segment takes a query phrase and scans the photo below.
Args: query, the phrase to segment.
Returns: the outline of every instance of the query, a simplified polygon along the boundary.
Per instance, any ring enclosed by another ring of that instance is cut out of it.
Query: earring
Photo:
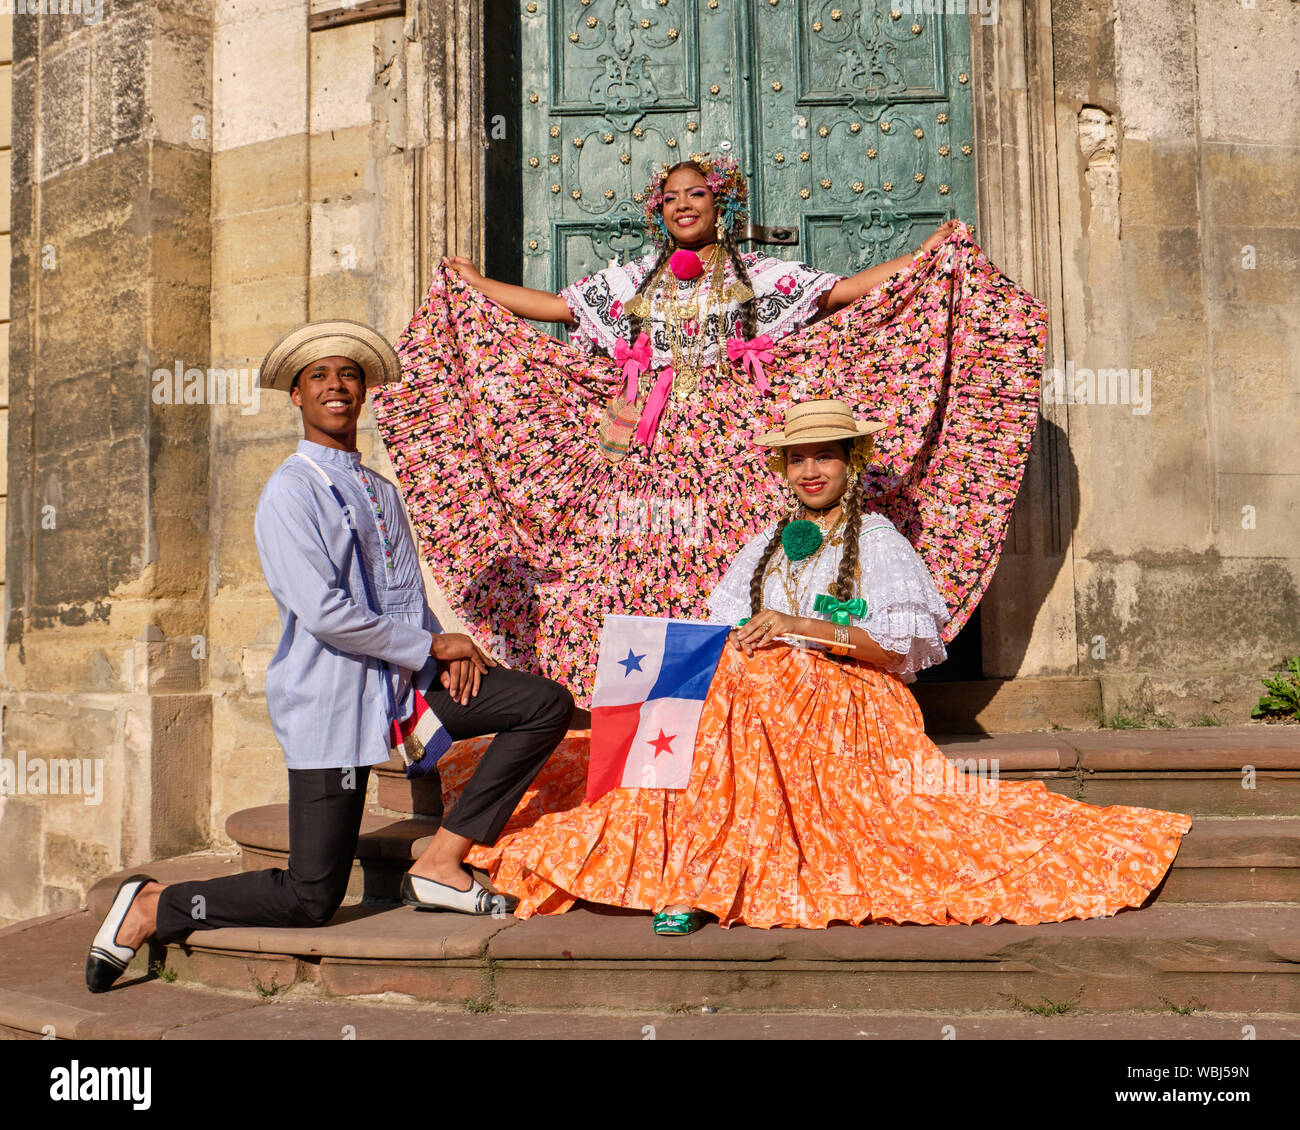
[[[716,221],[715,230],[716,242],[720,244],[723,242],[724,236],[724,231],[723,222],[721,216],[719,215]]]
[[[790,497],[785,506],[785,510],[790,519],[794,520],[803,508],[803,504],[796,494],[791,490]]]

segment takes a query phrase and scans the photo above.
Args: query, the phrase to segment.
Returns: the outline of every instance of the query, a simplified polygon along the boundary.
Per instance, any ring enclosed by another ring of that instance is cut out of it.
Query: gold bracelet
[[[850,641],[848,625],[834,625],[834,644],[829,651],[832,656],[841,657],[848,655],[850,651],[849,645]]]

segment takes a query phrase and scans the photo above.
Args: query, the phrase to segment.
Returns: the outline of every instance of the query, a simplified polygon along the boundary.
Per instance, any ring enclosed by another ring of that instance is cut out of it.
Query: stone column
[[[1050,0],[1029,0],[1024,4],[1000,4],[993,23],[971,15],[972,71],[978,77],[974,95],[978,224],[981,245],[1003,271],[1047,305],[1049,320],[1046,365],[1064,353],[1064,312],[1057,179],[1052,10]],[[982,642],[985,676],[992,678],[1025,675],[1073,675],[1077,664],[1071,536],[1073,522],[1072,467],[1063,405],[1045,405],[996,575],[981,606]]]
[[[471,256],[481,264],[483,232],[483,153],[482,88],[483,47],[481,39],[482,0],[418,0],[418,39],[411,44],[408,56],[409,137],[418,150],[415,195],[417,238],[416,305],[423,299],[433,267],[444,253]]]
[[[79,795],[30,788],[0,798],[0,918],[16,918],[71,907],[104,871],[194,847],[206,840],[211,705],[205,693],[208,590],[208,417],[215,390],[208,378],[211,4],[202,0],[106,4],[99,14],[14,17],[12,230],[13,240],[4,754],[10,763],[77,759],[85,770]]]

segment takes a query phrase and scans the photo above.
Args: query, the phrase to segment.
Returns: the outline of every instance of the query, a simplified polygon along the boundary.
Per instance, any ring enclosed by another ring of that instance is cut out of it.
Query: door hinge
[[[747,240],[758,243],[792,246],[799,244],[799,235],[797,226],[766,226],[749,223],[737,228],[735,234],[736,240]]]

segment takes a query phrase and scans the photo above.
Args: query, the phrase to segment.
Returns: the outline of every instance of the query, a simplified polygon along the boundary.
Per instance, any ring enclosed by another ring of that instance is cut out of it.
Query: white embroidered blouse
[[[886,516],[863,512],[859,543],[860,584],[855,594],[867,600],[867,616],[850,624],[861,628],[885,650],[901,654],[899,662],[884,666],[910,683],[915,681],[915,673],[947,658],[939,632],[951,616],[928,570],[912,546]],[[786,558],[779,547],[769,563],[763,593],[763,607],[792,615],[830,619],[812,609],[817,595],[828,591],[838,572],[843,547],[826,544],[797,580],[798,607],[792,609],[785,582]],[[742,548],[708,599],[711,623],[734,625],[751,614],[750,583],[755,567],[777,528],[774,522]],[[810,643],[803,646],[825,649],[828,645]]]
[[[600,351],[612,357],[617,341],[628,341],[631,326],[623,308],[653,269],[657,255],[653,253],[625,265],[615,266],[578,280],[560,292],[578,324],[570,330],[570,343],[589,353]],[[765,334],[775,341],[804,327],[817,315],[819,297],[834,286],[840,277],[754,251],[741,254],[755,295],[756,337]],[[717,364],[718,317],[723,317],[721,338],[744,337],[741,304],[732,300],[719,311],[710,313],[702,326],[707,344],[699,364],[706,366]],[[642,330],[651,338],[653,367],[657,369],[672,363],[671,348],[665,324],[656,303],[651,319],[646,319]],[[694,293],[702,309],[707,300],[708,278],[679,282],[667,271],[664,276],[670,288],[675,285],[677,301],[688,301]],[[725,261],[724,286],[737,280],[730,260]]]

